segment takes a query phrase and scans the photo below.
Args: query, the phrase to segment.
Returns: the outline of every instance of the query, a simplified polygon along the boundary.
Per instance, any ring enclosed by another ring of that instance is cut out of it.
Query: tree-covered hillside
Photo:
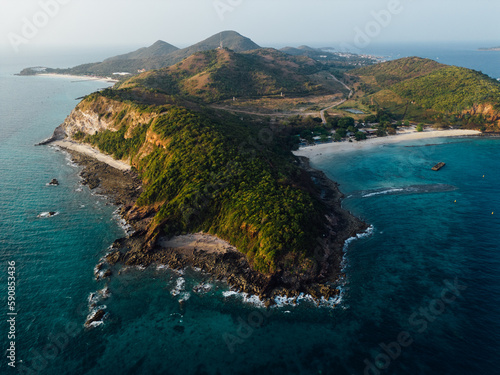
[[[144,191],[138,201],[137,205],[160,207],[149,229],[151,238],[161,233],[169,235],[193,232],[202,230],[219,236],[227,240],[245,253],[255,269],[264,272],[272,272],[286,264],[300,270],[310,270],[315,264],[310,258],[324,227],[325,208],[312,194],[312,183],[297,166],[287,144],[280,135],[264,128],[260,124],[224,113],[207,110],[196,112],[174,105],[167,105],[160,107],[143,107],[144,111],[155,110],[157,115],[150,122],[131,129],[127,119],[132,116],[127,113],[114,114],[114,129],[91,135],[79,133],[74,138],[88,143],[117,158],[131,160],[145,183]],[[89,96],[85,101],[93,101],[107,95],[107,100],[119,101],[121,90],[109,90]]]
[[[383,63],[351,71],[349,75],[354,82],[358,91],[357,102],[375,112],[379,110],[388,110],[401,120],[405,119],[418,121],[433,122],[443,125],[449,125],[493,131],[498,131],[500,123],[500,82],[474,70],[445,65],[426,59],[411,57]]]
[[[429,74],[413,79],[406,80],[393,86],[392,90],[401,96],[410,100],[414,101],[424,108],[451,113],[459,113],[476,105],[485,104],[494,104],[500,111],[500,83],[484,74],[468,69],[451,66],[433,72]]]

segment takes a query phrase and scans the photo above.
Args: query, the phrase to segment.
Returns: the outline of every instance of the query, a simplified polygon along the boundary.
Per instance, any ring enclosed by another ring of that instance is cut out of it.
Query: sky
[[[282,47],[287,45],[296,46],[305,44],[319,47],[343,45],[361,51],[368,45],[374,43],[427,42],[462,42],[477,41],[490,42],[493,46],[500,45],[500,23],[497,18],[500,13],[500,1],[496,0],[248,0],[0,0],[0,49],[5,57],[12,53],[25,54],[35,53],[55,47],[88,48],[103,49],[112,46],[118,51],[127,52],[133,47],[147,46],[160,39],[182,48],[202,40],[223,30],[234,30],[250,38],[261,46]]]

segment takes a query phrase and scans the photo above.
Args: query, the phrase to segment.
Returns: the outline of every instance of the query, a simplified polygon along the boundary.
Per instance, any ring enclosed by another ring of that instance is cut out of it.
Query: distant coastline
[[[115,83],[120,81],[109,77],[101,77],[91,76],[81,75],[83,76],[77,75],[71,75],[52,73],[39,73],[35,76],[40,76],[56,78],[61,78],[72,79],[78,81],[98,81],[102,82]]]
[[[482,51],[500,51],[500,46],[498,47],[486,47],[480,48],[477,50]]]

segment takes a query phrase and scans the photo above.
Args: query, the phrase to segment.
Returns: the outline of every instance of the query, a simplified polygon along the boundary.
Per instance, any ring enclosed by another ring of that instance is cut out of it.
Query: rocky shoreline
[[[320,238],[314,255],[318,266],[313,274],[297,274],[283,269],[269,276],[252,270],[244,254],[236,251],[229,251],[220,253],[194,248],[165,248],[160,246],[158,240],[148,246],[148,227],[156,213],[155,207],[138,207],[134,205],[142,190],[142,184],[137,174],[132,171],[119,171],[104,163],[74,151],[67,150],[75,163],[84,168],[80,174],[83,179],[82,183],[90,188],[113,199],[115,204],[120,206],[120,214],[135,231],[130,235],[115,241],[110,252],[99,266],[106,271],[106,277],[110,277],[120,265],[135,266],[166,265],[171,268],[179,270],[191,266],[211,275],[215,279],[227,282],[233,290],[257,296],[268,306],[273,304],[274,298],[278,296],[294,298],[302,294],[311,296],[316,300],[335,298],[339,294],[338,285],[343,276],[341,271],[344,245],[346,240],[368,229],[367,225],[342,208],[341,203],[343,196],[336,183],[332,181],[322,172],[311,168],[307,158],[299,157],[301,168],[312,177],[316,194],[327,205],[330,215],[326,216],[328,233],[324,238]]]

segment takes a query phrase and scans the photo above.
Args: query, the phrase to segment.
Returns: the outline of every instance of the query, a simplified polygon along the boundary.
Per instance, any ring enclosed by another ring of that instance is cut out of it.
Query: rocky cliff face
[[[125,138],[129,138],[133,130],[138,126],[149,123],[156,115],[156,113],[144,113],[139,111],[129,104],[100,96],[96,98],[88,98],[79,103],[76,107],[59,127],[54,132],[54,139],[72,138],[78,132],[92,135],[105,130],[116,131],[120,129],[124,124],[128,126]]]
[[[486,119],[489,124],[485,127],[489,130],[493,131],[497,131],[500,127],[500,111],[494,108],[494,106],[490,104],[475,104],[472,108],[467,110],[463,111],[463,115],[468,114],[474,116],[482,115]]]

